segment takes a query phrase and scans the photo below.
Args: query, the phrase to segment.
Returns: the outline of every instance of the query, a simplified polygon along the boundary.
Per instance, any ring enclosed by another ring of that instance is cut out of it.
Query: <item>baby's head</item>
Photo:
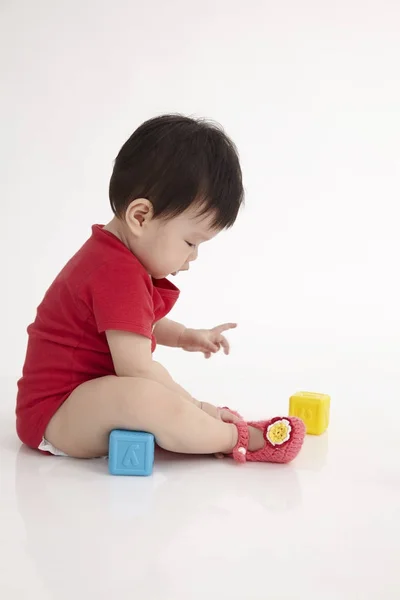
[[[157,279],[182,270],[188,270],[190,262],[196,259],[199,245],[209,240],[222,230],[231,227],[236,219],[243,200],[242,174],[235,146],[219,127],[204,121],[176,115],[166,115],[147,121],[137,129],[122,147],[116,159],[109,187],[110,201],[115,217],[108,228],[116,233],[141,262],[151,276]]]

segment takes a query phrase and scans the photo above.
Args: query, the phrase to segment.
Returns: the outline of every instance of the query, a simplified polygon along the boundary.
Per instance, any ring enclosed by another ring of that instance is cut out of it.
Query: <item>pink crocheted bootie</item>
[[[238,442],[232,452],[232,456],[236,461],[241,462],[251,461],[281,463],[287,463],[293,460],[299,453],[303,443],[305,435],[305,425],[301,419],[294,417],[276,417],[267,421],[247,422],[241,421],[234,423],[238,430]],[[260,450],[252,451],[248,451],[249,433],[248,426],[256,428],[262,431],[265,442],[264,446]]]

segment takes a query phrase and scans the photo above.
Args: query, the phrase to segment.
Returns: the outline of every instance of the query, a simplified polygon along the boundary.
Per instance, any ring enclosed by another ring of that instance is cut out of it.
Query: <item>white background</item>
[[[25,332],[46,289],[62,266],[89,236],[91,223],[110,220],[107,191],[113,160],[123,142],[144,119],[169,111],[205,116],[221,122],[240,150],[248,203],[233,230],[202,249],[197,266],[178,281],[183,297],[173,315],[188,324],[212,325],[225,320],[238,320],[240,327],[231,337],[235,347],[230,366],[250,361],[264,366],[266,389],[278,375],[283,382],[295,374],[295,386],[332,388],[335,369],[363,361],[372,368],[383,360],[389,372],[398,372],[400,325],[399,253],[400,131],[400,9],[397,2],[317,2],[180,2],[40,2],[1,2],[1,67],[3,83],[1,97],[1,225],[2,294],[0,298],[3,321],[1,375],[18,377],[24,360]]]
[[[377,554],[351,572],[358,574],[351,587],[338,588],[331,598],[347,598],[344,590],[360,589],[357,577],[368,577],[363,598],[383,596],[381,581],[388,581],[388,598],[399,598],[393,583],[398,563],[398,518],[399,464],[398,429],[400,390],[399,190],[400,186],[400,6],[397,0],[283,0],[155,1],[1,0],[0,5],[1,130],[0,235],[2,334],[0,372],[6,391],[1,400],[10,448],[14,445],[13,418],[16,379],[22,372],[27,328],[44,293],[60,269],[90,234],[90,225],[110,220],[107,190],[114,157],[125,140],[144,119],[170,111],[219,120],[240,149],[247,203],[234,228],[204,247],[190,273],[179,276],[182,298],[171,316],[191,326],[210,326],[232,319],[240,325],[231,335],[232,356],[205,359],[161,348],[157,355],[177,380],[200,399],[229,404],[260,417],[287,410],[288,397],[300,388],[332,394],[329,467],[313,481],[301,480],[310,495],[325,493],[321,501],[332,513],[332,529],[325,539],[333,549],[337,526],[359,514],[359,530],[341,553],[345,570],[353,553],[373,543]],[[361,535],[375,517],[375,542]],[[364,483],[357,494],[351,487],[355,472]],[[340,493],[355,499],[335,510]],[[391,516],[383,526],[377,516],[384,513]],[[310,515],[322,505],[314,499]],[[385,450],[377,455],[374,444]]]
[[[337,384],[336,369],[364,366],[371,370],[384,363],[389,375],[399,373],[400,303],[399,269],[400,115],[400,9],[397,2],[300,2],[151,2],[3,2],[1,6],[2,134],[1,225],[2,294],[0,300],[3,323],[1,375],[18,377],[23,363],[26,339],[25,331],[46,289],[62,266],[89,236],[91,223],[110,220],[107,188],[113,160],[123,142],[144,119],[169,111],[209,117],[221,122],[240,150],[248,204],[233,230],[202,249],[199,260],[190,275],[181,276],[182,299],[173,315],[187,324],[210,326],[226,320],[238,320],[240,327],[231,337],[234,348],[229,370],[249,361],[263,368],[266,392],[277,378],[283,395],[294,390],[285,383],[331,391]],[[179,362],[193,364],[193,357],[179,357]],[[208,368],[198,361],[197,369]]]

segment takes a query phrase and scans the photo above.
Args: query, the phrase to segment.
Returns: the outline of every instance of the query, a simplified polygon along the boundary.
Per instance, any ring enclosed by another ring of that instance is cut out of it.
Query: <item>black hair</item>
[[[165,115],[146,121],[136,130],[121,148],[115,161],[109,187],[110,204],[115,215],[123,217],[131,201],[137,198],[145,198],[153,203],[154,217],[172,218],[182,213],[193,203],[200,202],[200,214],[214,213],[213,227],[220,230],[231,227],[235,221],[244,198],[241,169],[236,147],[218,124],[201,119],[195,119],[179,115]]]

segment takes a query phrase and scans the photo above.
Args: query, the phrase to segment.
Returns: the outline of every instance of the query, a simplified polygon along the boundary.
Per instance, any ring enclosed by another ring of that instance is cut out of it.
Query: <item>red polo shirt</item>
[[[99,225],[93,225],[92,236],[65,266],[50,287],[38,309],[35,321],[28,328],[29,339],[22,377],[19,381],[16,411],[18,436],[26,444],[36,449],[41,442],[50,419],[75,388],[86,381],[108,375],[116,375],[105,334],[106,330],[122,330],[136,333],[152,339],[152,351],[157,345],[153,334],[154,324],[169,313],[179,296],[179,291],[168,279],[152,280],[140,262],[119,239]]]

